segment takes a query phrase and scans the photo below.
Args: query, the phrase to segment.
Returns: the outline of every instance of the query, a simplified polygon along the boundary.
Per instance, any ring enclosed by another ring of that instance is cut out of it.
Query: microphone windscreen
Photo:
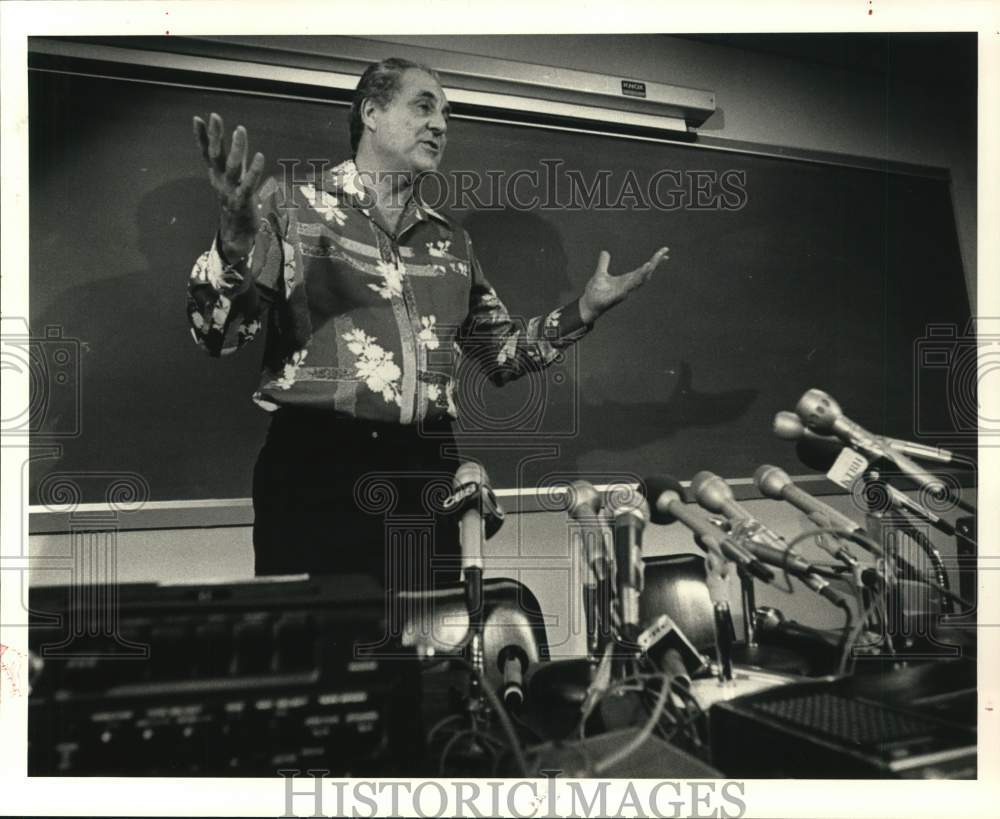
[[[601,494],[590,482],[582,480],[572,481],[567,490],[567,510],[571,517],[578,519],[585,517],[596,517],[601,510],[603,500]]]
[[[753,476],[754,485],[767,497],[778,500],[782,500],[782,490],[792,482],[786,472],[778,467],[769,464],[765,464],[758,467]]]
[[[480,464],[470,461],[462,463],[457,469],[453,481],[453,488],[457,489],[462,486],[469,483],[476,483],[485,486],[489,486],[489,479],[485,470]]]
[[[727,507],[735,500],[732,491],[723,478],[709,471],[705,470],[698,473],[691,480],[691,493],[702,507],[714,513],[724,513],[728,515]]]
[[[643,493],[650,507],[650,518],[653,523],[667,525],[674,522],[675,518],[668,510],[669,501],[674,495],[683,502],[687,502],[687,497],[684,488],[678,480],[671,476],[653,476],[644,479],[640,484],[640,489]]]
[[[839,405],[833,397],[821,390],[813,388],[805,392],[796,406],[796,411],[806,426],[816,432],[830,435],[834,429],[835,421],[843,414]]]
[[[799,416],[792,412],[786,411],[780,411],[775,415],[772,426],[773,433],[779,438],[787,440],[797,440],[803,436],[805,429],[803,422]]]
[[[636,514],[645,520],[649,519],[648,505],[641,482],[637,486],[630,483],[617,483],[609,486],[604,490],[602,506],[608,517],[613,520],[621,515]]]

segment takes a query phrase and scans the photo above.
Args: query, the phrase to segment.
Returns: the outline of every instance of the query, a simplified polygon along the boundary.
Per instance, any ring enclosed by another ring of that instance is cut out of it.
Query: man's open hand
[[[595,272],[587,284],[583,295],[580,300],[581,316],[585,323],[591,323],[603,313],[626,298],[629,293],[646,283],[660,263],[669,259],[669,248],[663,246],[642,266],[624,274],[613,276],[608,273],[610,255],[605,251],[600,252]]]
[[[209,179],[219,198],[221,209],[220,232],[223,255],[231,262],[247,254],[252,246],[256,230],[256,219],[253,207],[253,194],[259,183],[265,164],[265,157],[258,152],[247,167],[247,153],[248,139],[246,129],[241,125],[234,131],[229,152],[225,150],[223,120],[218,114],[211,113],[208,124],[196,115],[193,120],[194,130],[198,144],[209,171]]]

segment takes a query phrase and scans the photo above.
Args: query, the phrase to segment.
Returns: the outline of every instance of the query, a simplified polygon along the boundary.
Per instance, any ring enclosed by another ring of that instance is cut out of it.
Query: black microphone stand
[[[471,668],[467,708],[474,715],[488,713],[488,702],[481,683],[485,678],[484,638],[485,610],[481,556],[483,543],[499,529],[503,521],[503,512],[487,483],[469,482],[460,487],[450,498],[448,502],[462,504],[458,510],[468,510],[472,504],[477,508],[475,536],[479,558],[462,567],[462,577],[465,602],[469,618],[469,638],[465,651],[465,658]]]
[[[468,660],[473,670],[469,680],[469,709],[476,712],[484,712],[487,706],[484,693],[481,689],[480,680],[484,679],[485,667],[483,644],[484,618],[483,591],[483,575],[481,567],[467,567],[464,571],[464,583],[465,601],[470,620],[470,639],[466,651]]]
[[[755,620],[756,609],[754,579],[744,567],[737,563],[737,572],[741,588],[741,603],[743,616],[745,645],[751,650],[757,647]]]
[[[899,581],[896,570],[898,561],[895,539],[886,519],[885,509],[880,508],[879,499],[886,491],[880,488],[884,483],[878,471],[869,469],[862,475],[863,487],[862,495],[868,506],[865,526],[885,553],[885,571],[867,575],[862,594],[864,611],[872,611],[874,599],[883,600],[883,609],[887,616],[883,617],[881,625],[882,633],[881,644],[893,654],[901,638],[898,632],[898,618],[891,614],[900,608]],[[869,621],[868,626],[874,625]]]
[[[599,663],[612,632],[611,612],[612,598],[612,586],[609,566],[606,557],[605,538],[603,528],[598,519],[577,524],[581,547],[577,553],[583,557],[581,571],[584,575],[583,590],[583,603],[586,631],[587,656],[590,678],[594,679]]]
[[[708,548],[706,543],[705,567],[706,571],[706,580],[713,606],[718,672],[720,682],[727,682],[733,680],[733,648],[735,640],[735,632],[730,605],[726,588],[728,574],[733,564],[724,557],[717,549]],[[745,620],[751,619],[744,613]],[[741,592],[741,598],[746,599]]]
[[[727,560],[726,563],[735,567],[740,584],[740,599],[743,622],[744,640],[748,656],[752,656],[757,647],[755,620],[756,608],[754,577],[743,564]],[[732,645],[735,640],[735,628],[733,623],[731,610],[727,601],[724,614],[718,607],[716,611],[716,630],[718,635],[721,629],[723,637],[723,645],[719,647],[723,654],[731,655]],[[723,539],[732,537],[732,523],[725,518],[711,518],[719,527]],[[729,669],[727,679],[731,679],[731,662],[725,662]],[[706,572],[713,570],[706,559]]]
[[[936,581],[942,589],[948,590],[950,585],[941,556],[923,532],[913,524],[912,519],[901,509],[892,509],[889,514],[879,507],[879,499],[885,495],[885,481],[877,469],[868,469],[863,476],[865,497],[868,503],[866,526],[885,551],[886,558],[885,575],[877,582],[864,584],[864,603],[866,610],[870,607],[873,595],[882,596],[886,615],[883,624],[884,634],[883,643],[892,653],[912,647],[914,641],[903,621],[904,604],[901,581],[905,579],[926,583],[928,579],[900,554],[898,540],[900,536],[905,536],[914,542],[926,556],[933,568]],[[954,613],[953,601],[945,595],[941,595],[941,613]]]

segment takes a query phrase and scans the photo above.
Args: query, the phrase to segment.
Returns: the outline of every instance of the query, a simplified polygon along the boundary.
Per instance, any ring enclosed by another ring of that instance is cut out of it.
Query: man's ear
[[[373,98],[370,97],[363,100],[361,107],[361,117],[364,127],[369,130],[373,131],[377,130],[377,115],[381,109]]]

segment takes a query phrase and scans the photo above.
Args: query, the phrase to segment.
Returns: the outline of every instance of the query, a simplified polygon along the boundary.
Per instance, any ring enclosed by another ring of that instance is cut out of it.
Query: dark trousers
[[[386,589],[396,591],[434,588],[457,581],[460,554],[457,521],[439,512],[442,499],[451,491],[451,481],[459,462],[454,455],[443,457],[442,448],[455,443],[449,426],[424,431],[415,427],[362,421],[319,412],[285,409],[276,411],[256,464],[253,481],[255,574],[358,574],[371,576]]]

